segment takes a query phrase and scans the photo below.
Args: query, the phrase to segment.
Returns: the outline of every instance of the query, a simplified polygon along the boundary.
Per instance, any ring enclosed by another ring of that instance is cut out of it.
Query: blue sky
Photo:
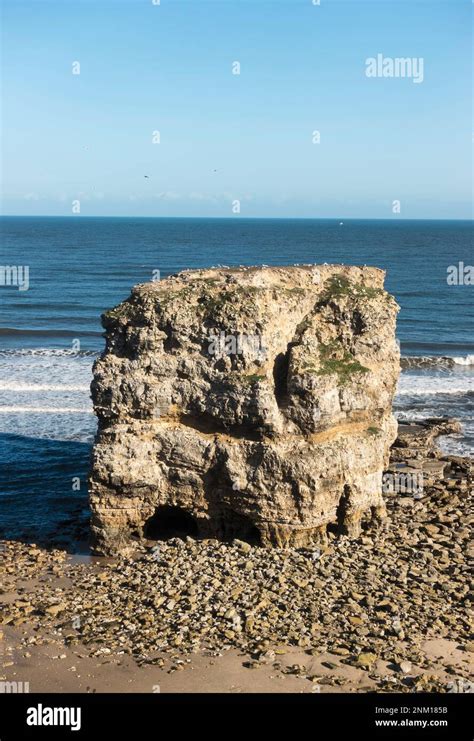
[[[2,175],[3,213],[72,215],[72,201],[80,201],[80,215],[233,216],[232,201],[240,200],[240,214],[249,217],[471,218],[472,158],[471,87],[472,3],[468,0],[320,0],[319,6],[307,0],[162,0],[159,6],[148,0],[4,0],[2,123],[4,140]],[[423,58],[423,82],[406,77],[367,78],[366,60],[379,54],[387,58]],[[240,62],[240,75],[231,74],[234,61]],[[80,62],[80,75],[72,75],[72,64]],[[313,144],[313,131],[320,131],[320,144]],[[160,131],[160,144],[152,143],[153,132]],[[393,213],[394,201],[400,201],[399,213]]]

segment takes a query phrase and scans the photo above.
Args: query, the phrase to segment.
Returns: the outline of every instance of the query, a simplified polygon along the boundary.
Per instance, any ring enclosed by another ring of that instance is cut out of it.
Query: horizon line
[[[404,221],[473,221],[474,217],[448,217],[444,218],[434,217],[401,217],[396,216],[390,217],[354,217],[336,216],[332,217],[326,216],[242,216],[241,214],[230,216],[192,216],[138,215],[102,215],[60,214],[0,214],[0,218],[59,218],[75,220],[88,219],[179,219],[185,220],[190,219],[239,221],[240,220],[278,220],[285,221],[289,220],[330,221],[387,221],[391,222]]]

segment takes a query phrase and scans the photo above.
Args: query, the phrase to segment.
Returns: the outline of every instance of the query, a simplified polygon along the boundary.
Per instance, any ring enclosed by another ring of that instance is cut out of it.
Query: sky
[[[2,87],[2,213],[15,215],[414,218],[472,218],[472,2],[468,0],[348,0],[246,0],[90,0],[3,0]],[[409,58],[411,65],[399,66],[395,60]]]

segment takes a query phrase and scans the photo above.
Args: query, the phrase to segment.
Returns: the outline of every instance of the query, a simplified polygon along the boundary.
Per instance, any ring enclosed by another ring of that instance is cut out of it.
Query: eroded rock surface
[[[384,272],[375,268],[326,265],[276,268],[215,269],[184,272],[162,281],[136,286],[129,299],[102,317],[107,339],[105,354],[95,363],[92,394],[99,421],[90,482],[93,533],[97,551],[112,554],[128,551],[136,538],[151,535],[164,521],[177,522],[203,537],[252,539],[268,546],[307,546],[323,541],[328,527],[353,536],[358,535],[362,515],[383,518],[382,475],[398,428],[390,410],[399,372],[399,351],[395,340],[396,302],[383,288]]]

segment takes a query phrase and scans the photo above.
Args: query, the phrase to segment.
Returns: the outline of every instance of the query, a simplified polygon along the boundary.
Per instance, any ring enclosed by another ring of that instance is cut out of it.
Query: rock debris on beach
[[[135,558],[100,559],[90,563],[73,562],[64,551],[50,551],[10,541],[3,541],[1,623],[21,629],[32,626],[33,633],[25,631],[21,644],[49,642],[80,647],[93,656],[129,654],[139,665],[149,663],[176,669],[185,665],[176,659],[199,652],[213,656],[235,647],[249,657],[248,668],[269,662],[279,666],[278,647],[295,646],[311,655],[333,652],[339,663],[361,668],[384,690],[441,690],[440,681],[430,674],[432,663],[421,647],[427,639],[446,638],[457,642],[467,653],[473,648],[467,611],[469,599],[469,539],[472,514],[469,478],[457,476],[427,486],[422,499],[396,494],[386,496],[390,527],[364,530],[357,540],[330,537],[328,546],[320,549],[267,549],[236,541],[227,544],[214,540],[172,539],[141,548]],[[376,670],[380,659],[394,666],[390,681]],[[305,674],[306,668],[288,669],[283,672]],[[455,675],[467,677],[467,670],[458,668]],[[424,674],[414,676],[414,665]]]

